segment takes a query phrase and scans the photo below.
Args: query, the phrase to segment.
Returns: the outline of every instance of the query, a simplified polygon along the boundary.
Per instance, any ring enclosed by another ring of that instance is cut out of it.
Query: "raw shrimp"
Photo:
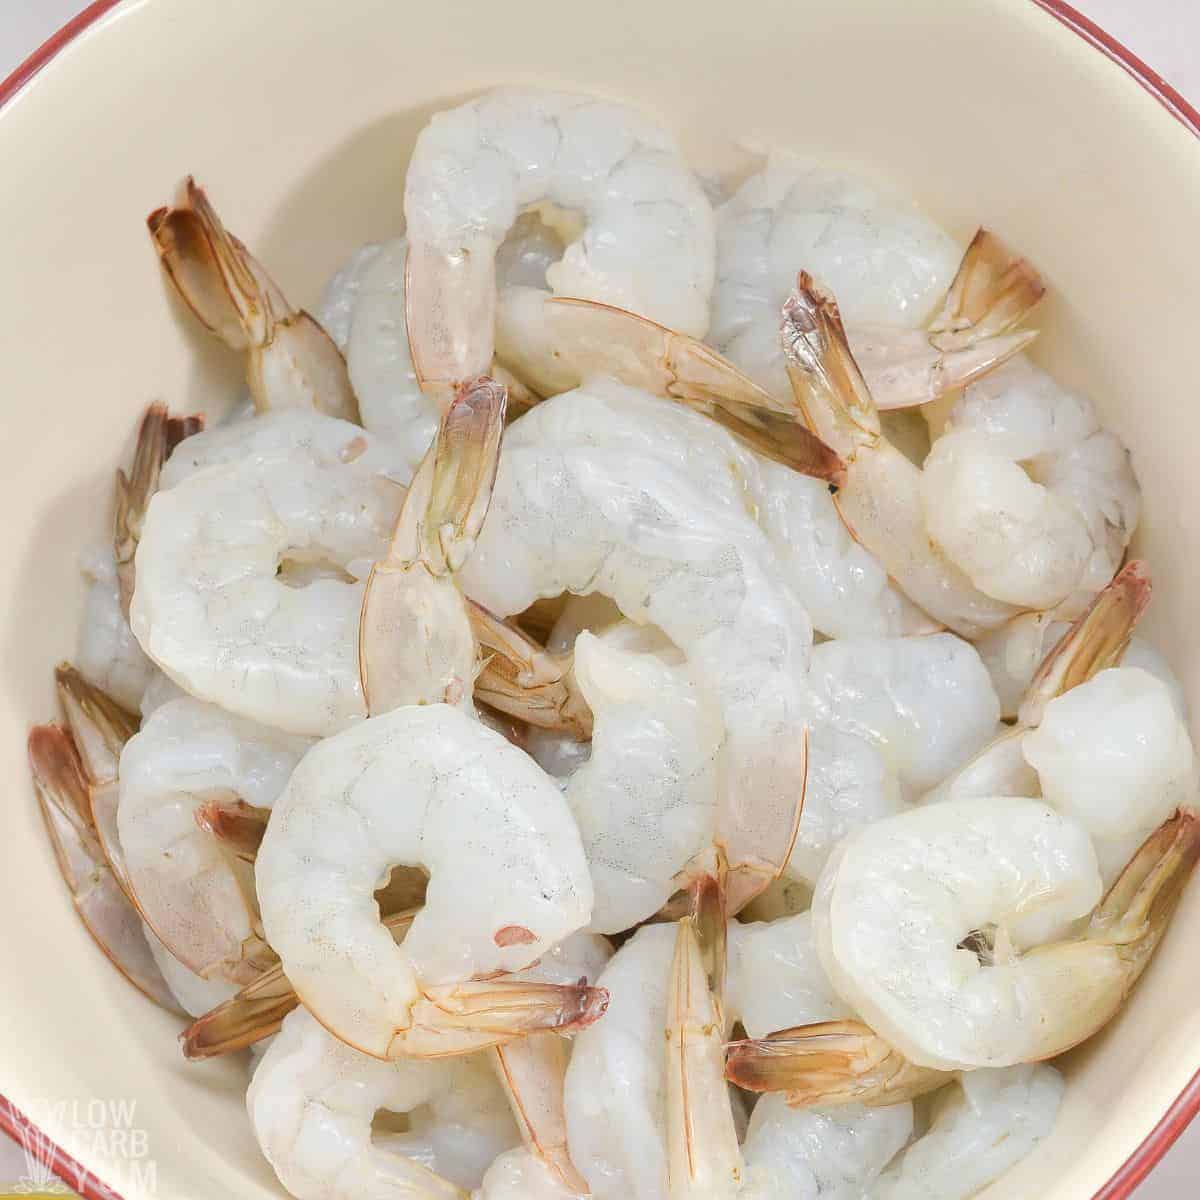
[[[127,708],[137,710],[144,692],[157,670],[132,633],[126,614],[122,609],[121,595],[116,565],[111,547],[98,545],[81,556],[80,567],[88,586],[77,638],[74,660],[82,675]]]
[[[179,961],[161,941],[150,927],[144,924],[143,931],[152,956],[170,992],[183,1010],[192,1017],[199,1017],[213,1008],[227,1001],[237,994],[237,985],[221,978],[207,979],[196,974]]]
[[[711,206],[669,135],[629,107],[590,97],[530,89],[499,89],[460,107],[437,114],[419,136],[408,171],[404,206],[408,230],[407,324],[417,376],[423,384],[441,386],[486,373],[491,367],[497,298],[495,253],[522,210],[539,204],[546,220],[568,234],[563,257],[546,271],[545,287],[555,293],[614,304],[698,337],[706,331],[715,264],[715,236]]]
[[[168,1011],[177,1011],[175,1000],[152,956],[136,909],[123,891],[99,843],[89,809],[89,787],[77,749],[68,733],[55,725],[34,726],[28,737],[28,754],[36,795],[58,867],[69,889],[76,912],[97,945],[124,977],[146,996]]]
[[[803,680],[812,639],[808,617],[785,585],[773,578],[771,549],[744,508],[715,504],[674,465],[621,446],[591,445],[539,415],[590,404],[594,396],[582,389],[541,405],[512,426],[505,440],[490,513],[473,555],[459,576],[466,592],[490,610],[504,617],[523,611],[536,599],[568,592],[608,594],[634,622],[656,624],[686,656],[699,684],[711,692],[728,736],[718,789],[717,835],[726,845],[731,867],[759,873],[761,888],[782,868],[776,857],[790,843],[805,776]]]
[[[229,856],[198,820],[204,806],[241,802],[259,810],[270,810],[311,741],[259,725],[192,698],[174,700],[157,709],[123,748],[120,765],[119,837],[130,881],[143,916],[174,956],[191,971],[207,979],[222,978],[239,985],[252,981],[260,969],[263,947],[257,933],[252,881],[248,869]]]
[[[887,762],[904,786],[919,795],[962,765],[994,736],[1001,711],[988,673],[974,647],[959,638],[945,633],[921,637],[843,639],[826,642],[814,649],[809,677],[821,717],[841,731],[855,734],[880,747]]]
[[[1192,743],[1186,724],[1175,710],[1168,686],[1141,669],[1124,666],[1103,671],[1047,703],[1038,727],[1024,734],[1021,745],[1024,758],[1036,771],[1042,797],[1058,811],[1078,821],[1091,834],[1104,880],[1110,883],[1146,837],[1178,807],[1192,803],[1198,787]]]
[[[787,154],[771,153],[763,171],[747,180],[717,214],[717,276],[709,341],[769,392],[785,398],[790,392],[778,339],[778,314],[801,268],[823,281],[840,298],[848,324],[871,323],[917,329],[924,325],[954,277],[962,253],[953,240],[912,205],[853,175],[807,166]]]
[[[153,211],[146,221],[164,267],[179,295],[205,327],[232,348],[247,353],[247,379],[258,411],[294,407],[316,410],[357,422],[358,408],[341,353],[325,331],[308,313],[293,308],[270,277],[238,239],[226,231],[203,190],[188,176],[178,206]]]
[[[970,386],[953,407],[921,473],[921,498],[929,535],[978,588],[995,598],[1018,606],[1046,610],[1066,602],[1066,615],[1074,615],[1115,574],[1137,523],[1141,495],[1126,450],[1116,436],[1101,428],[1090,400],[1062,389],[1052,378],[1022,357],[1011,361],[985,379]]]
[[[322,292],[315,315],[318,323],[327,333],[342,354],[346,354],[355,311],[366,275],[383,250],[385,243],[366,243],[354,251],[328,282]]]
[[[742,1150],[749,1180],[748,1195],[768,1200],[858,1200],[862,1197],[875,1197],[878,1176],[911,1136],[913,1125],[912,1104],[907,1102],[872,1108],[854,1104],[826,1109],[797,1109],[788,1106],[781,1096],[763,1096],[754,1108]]]
[[[1065,1083],[1056,1069],[1042,1064],[967,1072],[935,1097],[931,1126],[888,1167],[869,1194],[876,1200],[965,1200],[1007,1171],[1051,1131],[1062,1099]]]
[[[658,458],[703,484],[707,498],[755,521],[768,539],[781,574],[810,615],[816,629],[830,636],[898,635],[932,630],[931,622],[892,587],[877,561],[848,535],[825,484],[755,455],[711,420],[639,390],[599,378],[580,390],[545,402],[521,418],[508,434],[509,441],[552,441]]]
[[[330,1035],[303,1007],[291,1012],[255,1072],[247,1094],[247,1107],[258,1143],[282,1183],[297,1200],[467,1200],[465,1189],[479,1183],[488,1164],[501,1152],[517,1143],[517,1133],[499,1087],[479,1056],[440,1062],[408,1061],[385,1063],[360,1053]],[[379,1109],[409,1117],[405,1133],[373,1135],[372,1122]]]
[[[489,506],[498,462],[507,395],[505,389],[486,377],[464,382],[447,408],[400,510],[386,556],[372,567],[363,596],[358,647],[362,694],[372,716],[402,705],[440,702],[469,704],[477,663],[477,646],[466,604],[454,577],[472,551]]]
[[[681,656],[659,633],[622,622],[599,636],[583,631],[574,643],[574,671],[577,682],[593,713],[595,723],[590,758],[569,777],[564,794],[579,827],[596,894],[590,927],[602,933],[628,929],[656,913],[677,889],[676,874],[713,839],[720,761],[726,735],[715,706]]]
[[[1043,657],[1025,687],[1020,703],[1014,706],[1017,724],[1003,728],[988,745],[924,796],[923,803],[1000,795],[1039,797],[1042,793],[1036,772],[1030,766],[1023,749],[1026,730],[1038,726],[1049,702],[1088,681],[1097,673],[1121,663],[1135,627],[1151,598],[1151,582],[1144,563],[1133,559],[1093,599],[1087,610],[1068,628]],[[1032,632],[1036,640],[1038,622],[1021,617],[990,635],[990,652],[995,656],[998,646],[1022,646]],[[1157,821],[1143,826],[1143,837]],[[1126,856],[1134,848],[1133,844],[1125,846]],[[1124,859],[1109,865],[1119,868]],[[1128,797],[1136,804],[1137,796]]]
[[[875,404],[849,349],[836,302],[803,271],[784,306],[781,333],[790,381],[797,401],[810,427],[845,460],[847,481],[836,497],[837,507],[853,536],[872,552],[908,597],[934,618],[965,638],[975,637],[1008,621],[1018,609],[985,593],[932,542],[927,531],[921,496],[922,471],[884,438]]]
[[[1102,881],[1087,831],[1039,802],[1022,799],[951,800],[889,818],[847,837],[827,863],[813,901],[813,920],[818,950],[832,983],[879,1035],[915,1064],[944,1070],[1013,1064],[1055,1056],[1091,1035],[1116,1012],[1156,948],[1200,849],[1200,821],[1186,809],[1159,827],[1136,854],[1098,907]],[[1072,922],[1096,908],[1082,936],[1066,937]]]
[[[246,445],[242,429],[220,429],[190,440],[163,472],[163,486],[150,503],[136,560],[137,578],[130,619],[136,637],[153,660],[190,693],[250,719],[295,733],[322,736],[366,715],[356,659],[359,617],[369,565],[383,556],[404,494],[372,462],[370,437],[349,424],[305,413],[269,415],[253,421]],[[295,426],[324,430],[323,436],[287,442]],[[282,448],[255,450],[257,439]]]
[[[605,1000],[596,990],[486,979],[490,972],[519,970],[589,920],[593,893],[578,832],[558,789],[524,753],[456,708],[437,704],[402,708],[368,720],[314,746],[297,767],[274,811],[256,861],[256,876],[264,930],[303,1002],[345,1041],[377,1057],[435,1056],[482,1048],[538,1029],[573,1029],[598,1017]],[[424,868],[431,875],[424,908],[399,948],[381,925],[373,892],[397,863]]]
[[[472,1200],[571,1200],[579,1194],[567,1186],[542,1162],[524,1147],[502,1153],[488,1169],[479,1188],[472,1195]]]
[[[557,1187],[569,1195],[586,1195],[589,1188],[572,1161],[568,1152],[564,1091],[568,1054],[565,1039],[554,1033],[534,1033],[492,1048],[497,1074],[506,1093],[527,1151],[550,1173]],[[576,933],[561,942],[532,967],[512,977],[518,980],[564,985],[594,983],[613,953],[606,939],[592,934]],[[536,1179],[539,1172],[527,1172]],[[550,1195],[559,1194],[549,1187]]]

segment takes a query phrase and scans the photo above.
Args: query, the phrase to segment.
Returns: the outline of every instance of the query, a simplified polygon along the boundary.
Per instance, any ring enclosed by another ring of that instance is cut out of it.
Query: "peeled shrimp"
[[[676,650],[658,633],[622,623],[598,637],[585,631],[574,641],[574,676],[592,710],[595,723],[590,758],[569,777],[564,794],[578,824],[596,892],[590,927],[602,933],[628,929],[657,912],[676,889],[675,875],[713,839],[718,778],[725,733],[714,704]]]
[[[707,499],[755,522],[769,541],[780,574],[809,613],[815,628],[829,636],[898,635],[931,630],[930,621],[891,586],[881,565],[847,533],[825,483],[753,454],[736,438],[705,417],[640,390],[597,378],[585,387],[543,403],[522,417],[507,435],[510,441],[552,441],[657,458],[703,484]]]
[[[274,811],[257,858],[256,875],[264,930],[304,1003],[340,1038],[376,1057],[435,1056],[482,1048],[538,1029],[570,1029],[587,1023],[603,1012],[603,997],[592,989],[504,981],[486,982],[489,973],[519,970],[589,920],[593,893],[577,829],[557,788],[523,752],[454,707],[432,705],[395,709],[317,744],[298,765]],[[424,908],[400,947],[380,924],[373,892],[397,863],[424,868],[431,875]]]
[[[150,503],[137,556],[137,581],[129,618],[136,637],[153,660],[190,693],[250,719],[295,733],[323,736],[366,714],[356,659],[359,616],[369,564],[383,557],[404,492],[379,471],[369,436],[355,426],[310,413],[258,417],[247,432],[230,427],[190,439],[163,471],[163,486]],[[292,438],[296,426],[323,431],[298,443]],[[256,450],[257,440],[283,448]]]
[[[488,1169],[479,1187],[472,1195],[472,1200],[569,1200],[579,1194],[564,1184],[549,1168],[523,1147],[502,1153]]]
[[[788,845],[803,792],[805,768],[803,682],[812,637],[808,618],[787,587],[772,578],[772,552],[746,511],[714,503],[677,469],[653,456],[583,442],[539,415],[590,403],[593,396],[583,389],[542,404],[511,427],[505,439],[489,518],[459,579],[468,594],[501,617],[521,612],[535,600],[569,591],[607,594],[635,622],[656,624],[686,656],[698,682],[716,699],[728,738],[718,791],[717,833],[726,845],[731,866],[759,872],[762,886],[781,868],[776,856]]]
[[[1112,881],[1145,838],[1178,807],[1191,803],[1197,792],[1197,774],[1191,738],[1184,720],[1176,713],[1168,687],[1143,670],[1124,666],[1105,670],[1047,703],[1038,727],[1024,734],[1021,747],[1025,760],[1036,771],[1042,797],[1058,811],[1078,821],[1092,837],[1105,882]]]
[[[1115,435],[1102,429],[1090,401],[1061,388],[1049,375],[1019,357],[969,388],[951,409],[921,473],[920,491],[928,532],[945,553],[984,592],[1008,604],[1044,610],[1067,602],[1067,615],[1074,615],[1116,572],[1137,523],[1140,495],[1127,452]]]
[[[446,385],[489,372],[497,304],[495,253],[522,210],[541,204],[545,219],[569,232],[563,257],[546,271],[545,287],[556,293],[614,304],[698,337],[706,332],[715,258],[711,206],[669,135],[630,108],[592,97],[509,87],[435,116],[419,137],[408,170],[405,199],[409,246],[407,291],[408,329],[416,372],[423,385]]]
[[[291,1013],[257,1068],[247,1093],[247,1108],[260,1147],[286,1189],[299,1200],[466,1200],[466,1189],[479,1183],[488,1164],[501,1152],[517,1143],[517,1134],[500,1089],[483,1060],[477,1056],[440,1062],[408,1061],[385,1063],[360,1053],[330,1035],[304,1008]],[[407,1133],[373,1135],[372,1122],[378,1110],[409,1116]]]
[[[1064,1090],[1064,1080],[1054,1068],[1040,1064],[968,1072],[934,1098],[931,1126],[890,1165],[869,1194],[877,1200],[965,1200],[991,1183],[1032,1150],[1052,1130]]]
[[[1185,811],[1165,823],[1146,841],[1101,903],[1100,874],[1090,839],[1080,826],[1032,799],[954,800],[891,817],[856,833],[840,845],[825,868],[814,898],[813,921],[820,956],[833,984],[879,1035],[915,1064],[944,1070],[1007,1065],[1053,1056],[1087,1038],[1113,1015],[1149,960],[1200,849],[1197,817]],[[1084,935],[1066,939],[1070,924],[1095,909]],[[981,952],[960,945],[973,937]]]
[[[143,916],[174,955],[195,974],[243,985],[261,970],[261,947],[249,871],[227,854],[198,820],[204,806],[239,802],[259,810],[270,810],[311,741],[280,733],[191,698],[172,700],[155,711],[127,744],[121,754],[118,829],[129,878]]]
[[[971,638],[1007,622],[1019,609],[985,593],[929,539],[922,502],[922,472],[883,436],[876,407],[849,349],[836,302],[803,272],[784,306],[781,334],[790,381],[797,401],[811,429],[839,454],[846,464],[846,481],[836,498],[837,507],[851,534],[873,553],[902,590],[928,614],[962,636]]]
[[[328,335],[308,313],[293,308],[272,279],[238,239],[226,231],[203,190],[189,177],[185,182],[178,206],[153,211],[146,221],[165,270],[181,298],[208,330],[237,350],[247,352],[247,378],[257,410],[296,407],[316,410],[352,421],[358,421],[358,409],[342,355]]]
[[[148,925],[143,925],[143,932],[152,957],[162,975],[168,989],[185,1013],[194,1017],[198,1017],[233,997],[237,991],[237,985],[221,978],[207,979],[196,974],[177,959]]]
[[[81,556],[80,567],[88,586],[77,638],[74,660],[81,674],[127,708],[136,710],[146,688],[157,671],[154,663],[148,658],[131,631],[127,617],[121,606],[121,595],[116,564],[110,546],[98,546]]]
[[[346,354],[355,311],[366,275],[384,248],[384,244],[371,242],[363,245],[353,252],[328,282],[322,292],[315,314],[318,323],[327,333],[342,354]]]
[[[913,206],[864,180],[840,172],[807,166],[787,154],[771,154],[763,171],[747,180],[717,214],[717,275],[709,340],[767,391],[786,398],[790,392],[778,339],[778,313],[801,268],[824,282],[838,297],[848,324],[877,324],[913,329],[923,326],[950,284],[959,262],[960,250],[953,240]]]

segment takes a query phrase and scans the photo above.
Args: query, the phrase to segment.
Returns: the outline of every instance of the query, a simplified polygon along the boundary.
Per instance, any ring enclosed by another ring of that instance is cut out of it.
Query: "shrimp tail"
[[[572,1161],[568,1150],[564,1091],[567,1057],[565,1041],[554,1033],[538,1033],[497,1046],[492,1050],[498,1076],[506,1093],[524,1143],[531,1153],[543,1163],[570,1193],[581,1196],[590,1194],[589,1186]]]
[[[1046,289],[1040,274],[1027,259],[1014,254],[997,235],[982,227],[975,234],[964,255],[941,309],[928,327],[931,342],[940,349],[953,350],[977,344],[982,340],[1007,332],[1023,321],[1042,298]]]
[[[735,1195],[744,1174],[727,1090],[724,1085],[723,1024],[709,987],[702,953],[691,917],[679,921],[671,973],[666,1034],[668,1175],[670,1200],[699,1200],[710,1195]]]
[[[246,863],[253,863],[266,830],[270,810],[258,808],[238,799],[224,801],[213,799],[198,805],[194,815],[197,825],[221,842],[234,855]]]
[[[553,340],[555,358],[568,360],[581,379],[593,374],[607,374],[629,385],[670,398],[714,420],[758,452],[801,473],[840,486],[844,470],[839,456],[800,422],[794,405],[775,399],[721,355],[697,339],[672,330],[635,313],[593,301],[552,296],[544,301],[548,334]]]
[[[568,733],[580,740],[587,740],[592,734],[592,712],[576,682],[571,666],[572,655],[552,655],[511,622],[504,621],[469,600],[468,609],[483,664],[475,682],[475,697],[497,710],[536,726]]]
[[[88,785],[89,818],[102,852],[118,885],[134,907],[138,907],[120,845],[117,829],[117,809],[119,797],[118,767],[122,748],[139,728],[139,718],[90,682],[70,663],[63,662],[55,669],[55,680],[60,706],[79,754]]]
[[[825,1106],[849,1103],[883,1106],[911,1099],[941,1087],[953,1078],[953,1074],[913,1064],[865,1024],[854,1020],[820,1022],[779,1031],[761,1039],[743,1039],[726,1046],[726,1079],[751,1092],[784,1092],[788,1104],[794,1107]]]
[[[1037,727],[1050,701],[1088,680],[1101,671],[1119,664],[1128,646],[1135,627],[1150,601],[1152,585],[1148,567],[1142,560],[1132,560],[1096,595],[1087,609],[1048,652],[1030,682],[1018,712],[1019,723],[1028,728]]]
[[[609,998],[607,990],[588,986],[583,982],[573,985],[558,985],[501,978],[428,986],[412,1008],[412,1026],[397,1031],[385,1057],[439,1058],[473,1052],[538,1032],[570,1033],[586,1027],[600,1018],[607,1009]]]
[[[258,410],[290,406],[308,407],[358,423],[358,407],[342,355],[319,324],[307,313],[293,308],[277,285],[240,240],[227,231],[203,189],[188,176],[178,206],[158,208],[147,219],[147,225],[164,268],[177,293],[202,324],[234,350],[248,352],[247,377]]]
[[[787,370],[797,402],[811,430],[844,459],[852,461],[860,447],[876,445],[882,436],[878,410],[850,349],[836,299],[806,272],[800,271],[795,288],[783,305],[780,330]]]
[[[127,619],[135,583],[134,559],[148,505],[157,490],[162,466],[180,441],[204,428],[204,416],[200,414],[183,417],[171,417],[165,404],[155,403],[148,407],[139,425],[133,462],[128,476],[119,468],[116,475],[116,510],[114,522],[114,545],[122,610]]]
[[[300,1004],[299,996],[284,973],[282,965],[276,962],[232,997],[196,1019],[181,1033],[180,1040],[184,1056],[191,1060],[202,1060],[243,1049],[278,1032],[285,1017]],[[402,939],[417,913],[415,908],[385,917],[383,923],[398,941]]]
[[[110,869],[91,822],[89,787],[78,751],[69,734],[57,725],[34,726],[28,737],[28,755],[37,799],[59,870],[68,887],[78,916],[97,945],[121,974],[141,992],[164,1009],[178,1014],[179,1008],[152,957],[137,911],[131,904]]]
[[[506,390],[485,375],[462,384],[441,420],[435,440],[422,460],[397,519],[386,559],[373,566],[363,596],[359,634],[360,679],[371,715],[410,703],[459,702],[472,679],[477,651],[462,596],[452,577],[471,554],[489,507],[496,475],[507,399]],[[430,680],[440,694],[427,694]]]

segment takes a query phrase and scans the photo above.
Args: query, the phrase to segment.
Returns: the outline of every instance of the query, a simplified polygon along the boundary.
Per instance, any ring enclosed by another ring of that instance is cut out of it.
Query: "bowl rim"
[[[1161,76],[1113,36],[1063,0],[1029,0],[1128,73],[1191,133],[1200,139],[1200,112]],[[1093,1200],[1126,1200],[1200,1111],[1200,1068],[1132,1154],[1094,1195]],[[0,1093],[0,1129],[55,1173],[59,1178],[76,1189],[83,1200],[123,1200],[45,1134],[9,1100]],[[60,28],[0,83],[0,111],[13,100],[29,81],[73,41],[123,0],[95,0]]]

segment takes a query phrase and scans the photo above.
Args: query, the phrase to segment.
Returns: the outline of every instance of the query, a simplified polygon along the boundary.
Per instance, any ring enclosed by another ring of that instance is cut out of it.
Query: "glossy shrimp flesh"
[[[436,704],[398,708],[317,744],[302,760],[276,805],[255,865],[264,931],[304,1003],[340,1038],[376,1057],[448,1055],[483,1048],[533,1030],[577,1028],[601,1015],[605,998],[594,989],[494,980],[489,975],[524,968],[590,918],[592,887],[577,828],[557,788],[524,753],[456,708]],[[374,892],[396,864],[420,867],[430,874],[425,906],[399,947],[380,923]]]
[[[467,1200],[467,1189],[480,1183],[488,1163],[519,1140],[500,1087],[480,1055],[439,1062],[416,1061],[382,1062],[357,1051],[332,1036],[302,1007],[291,1013],[255,1071],[247,1095],[247,1107],[258,1144],[284,1186],[298,1200]],[[406,1132],[373,1134],[372,1122],[380,1110],[409,1118]]]
[[[509,87],[435,116],[419,137],[408,171],[404,204],[408,230],[407,322],[416,374],[424,386],[436,388],[489,372],[492,360],[496,308],[508,301],[496,293],[496,253],[521,211],[540,204],[552,223],[569,232],[562,258],[548,269],[542,290],[614,304],[699,337],[706,331],[715,260],[713,217],[708,199],[683,160],[671,136],[629,107],[585,96]]]

